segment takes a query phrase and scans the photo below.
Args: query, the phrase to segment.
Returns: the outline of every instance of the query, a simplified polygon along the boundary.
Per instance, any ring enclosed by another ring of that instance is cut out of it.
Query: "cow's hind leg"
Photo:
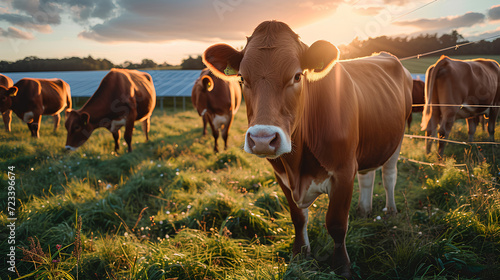
[[[372,171],[360,173],[357,174],[358,179],[359,191],[360,191],[359,198],[358,210],[359,214],[363,217],[368,217],[372,210],[372,204],[373,188],[375,176],[375,170]]]
[[[114,138],[115,146],[115,151],[118,155],[118,153],[120,147],[119,142],[121,135],[121,133],[119,129],[117,129],[116,132],[112,132],[113,138]]]
[[[149,141],[149,138],[148,134],[149,136],[150,126],[150,117],[147,118],[147,119],[142,122],[142,128],[146,138],[146,141]]]
[[[495,132],[495,123],[500,111],[500,110],[497,106],[496,108],[490,108],[490,112],[488,120],[488,124],[487,127],[489,135],[489,141],[490,141],[494,142],[495,140],[494,136]],[[496,94],[500,94],[500,89],[499,92]]]
[[[2,112],[2,116],[6,132],[11,132],[11,124],[12,114],[12,110],[8,110],[3,113]]]
[[[219,136],[219,132],[218,128],[215,127],[213,123],[213,119],[209,119],[209,123],[212,131],[212,133],[214,140],[214,152],[217,153],[219,152],[217,143]]]
[[[328,209],[326,216],[326,227],[335,244],[333,260],[333,268],[337,270],[343,276],[349,278],[351,277],[350,268],[350,260],[346,248],[345,239],[348,227],[348,216],[352,195],[354,178],[355,176],[354,168],[345,168],[345,170],[339,170],[338,175],[333,182],[329,197],[330,199]]]
[[[55,114],[57,115],[53,115],[54,123],[54,128],[53,132],[56,133],[59,127],[60,123],[60,114]]]
[[[386,205],[383,211],[389,214],[397,214],[397,210],[395,202],[394,191],[395,193],[395,187],[397,179],[397,165],[402,143],[402,139],[399,145],[394,153],[389,159],[382,167],[382,179],[386,194]]]
[[[207,120],[208,122],[207,118],[208,118],[206,115],[206,114],[202,116],[203,126],[203,131],[202,135],[205,136],[207,131]]]

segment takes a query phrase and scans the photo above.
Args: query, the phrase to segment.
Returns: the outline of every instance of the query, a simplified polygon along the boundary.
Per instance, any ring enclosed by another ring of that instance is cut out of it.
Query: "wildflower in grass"
[[[59,251],[62,247],[62,245],[58,244],[56,246],[57,251],[58,249]]]

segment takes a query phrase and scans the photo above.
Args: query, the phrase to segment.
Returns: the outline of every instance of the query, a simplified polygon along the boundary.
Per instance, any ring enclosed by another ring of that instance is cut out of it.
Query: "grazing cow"
[[[218,153],[217,140],[219,136],[219,129],[221,130],[226,150],[227,148],[227,140],[230,127],[241,102],[241,88],[238,82],[234,81],[224,81],[214,76],[208,69],[204,69],[193,86],[191,99],[194,106],[203,120],[203,135],[206,135],[206,126],[207,122],[210,124],[215,143],[214,146],[214,151]]]
[[[426,82],[425,105],[421,125],[421,129],[426,131],[426,136],[436,136],[436,132],[439,138],[448,138],[451,129],[456,118],[465,118],[468,126],[469,141],[472,141],[480,115],[485,115],[488,120],[489,141],[494,141],[495,122],[499,112],[499,107],[489,107],[500,105],[500,66],[496,61],[487,59],[461,60],[451,59],[443,55],[435,64],[429,67],[426,73]],[[446,141],[438,141],[438,155],[443,156]],[[432,141],[426,139],[426,152],[430,153]],[[438,106],[440,105],[462,105],[460,106]]]
[[[67,110],[66,116],[67,118],[65,125],[68,132],[66,144],[66,149],[71,150],[75,150],[85,143],[95,129],[102,127],[106,128],[112,133],[115,143],[115,152],[119,151],[120,128],[125,125],[125,140],[128,146],[128,152],[132,152],[132,135],[135,121],[142,122],[143,131],[147,142],[150,125],[150,118],[156,103],[156,94],[153,82],[151,76],[147,73],[134,70],[118,69],[111,69],[111,71],[104,77],[95,93],[80,110]]]
[[[422,106],[413,106],[412,109],[412,113],[420,113],[423,111],[423,104],[425,103],[424,90],[425,92],[425,84],[422,80],[413,80],[412,95],[412,104],[417,105],[422,105]],[[407,120],[407,127],[409,133],[410,129],[410,128],[412,120],[412,114],[410,114]]]
[[[330,201],[326,216],[326,228],[335,242],[333,268],[339,268],[342,275],[350,277],[350,262],[346,249],[345,240],[354,181],[357,171],[360,189],[360,212],[366,214],[371,210],[374,170],[381,166],[387,197],[386,205],[387,211],[395,213],[394,190],[397,170],[396,166],[405,128],[406,119],[411,112],[411,95],[412,79],[410,74],[393,55],[385,53],[355,60],[339,61],[339,49],[325,41],[317,41],[309,47],[300,41],[298,36],[283,22],[267,21],[260,24],[248,39],[242,52],[222,43],[207,48],[203,57],[204,62],[215,75],[225,80],[240,79],[243,83],[243,92],[247,109],[249,127],[246,133],[244,148],[247,152],[268,159],[272,165],[279,184],[286,195],[295,229],[294,253],[311,253],[307,232],[308,208],[320,194],[328,194]]]
[[[12,131],[11,130],[11,125],[10,127],[11,120],[12,110],[9,109],[4,112],[2,112],[2,116],[4,124],[5,130],[8,132]],[[4,75],[0,74],[0,86],[2,86],[6,88],[9,88],[13,86],[13,82],[12,79]]]
[[[54,134],[57,130],[60,122],[60,112],[66,108],[71,108],[72,104],[70,91],[70,87],[67,83],[60,79],[45,79],[23,78],[17,82],[14,86],[7,88],[0,85],[0,112],[5,113],[10,109],[22,120],[26,123],[33,137],[39,137],[39,129],[42,115],[52,115],[54,118]]]

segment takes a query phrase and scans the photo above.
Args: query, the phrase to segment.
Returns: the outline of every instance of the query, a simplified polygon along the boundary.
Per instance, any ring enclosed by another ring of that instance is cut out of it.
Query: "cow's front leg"
[[[494,138],[495,132],[495,126],[496,120],[500,112],[500,108],[496,107],[492,107],[491,109],[490,107],[490,112],[488,120],[487,127],[489,135],[489,141],[494,142],[495,140],[495,136]],[[497,96],[500,96],[500,86],[499,89],[497,92]],[[497,104],[494,105],[498,105],[498,102]]]
[[[126,121],[125,128],[124,138],[128,146],[128,152],[132,152],[132,137],[134,126],[134,124],[136,117],[137,114],[129,114]]]
[[[466,121],[468,128],[468,141],[471,142],[473,141],[477,126],[479,123],[479,117],[477,116],[475,117],[467,118]]]
[[[339,272],[343,276],[349,278],[351,277],[350,267],[351,263],[346,249],[345,240],[348,227],[348,222],[349,210],[352,197],[354,179],[356,171],[352,170],[347,170],[339,173],[333,180],[329,200],[330,198],[328,209],[326,216],[326,227],[335,244],[333,260],[333,268]]]
[[[39,130],[41,122],[41,117],[40,115],[34,117],[32,122],[27,124],[30,130],[31,134],[32,137],[39,138]]]
[[[3,120],[5,127],[6,132],[11,132],[11,124],[12,114],[12,110],[8,110],[3,113],[2,114]]]
[[[113,132],[112,133],[114,139],[115,145],[115,151],[118,155],[119,149],[120,147],[119,142],[121,135],[121,133],[119,129]]]
[[[60,114],[55,114],[57,115],[53,115],[54,123],[54,128],[53,133],[55,134],[57,131],[60,124]]]
[[[276,176],[278,182],[280,186],[286,197],[290,209],[290,213],[294,227],[295,231],[295,239],[293,247],[293,255],[301,254],[304,256],[308,256],[311,250],[308,236],[307,232],[308,214],[308,208],[302,209],[298,207],[292,197],[291,191],[288,187],[284,185],[279,176]]]

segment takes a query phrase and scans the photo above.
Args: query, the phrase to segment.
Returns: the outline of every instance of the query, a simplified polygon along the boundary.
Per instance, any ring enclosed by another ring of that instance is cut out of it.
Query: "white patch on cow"
[[[204,109],[201,113],[202,118],[205,114],[206,114],[207,110],[208,109]]]
[[[253,154],[252,150],[248,143],[248,134],[251,133],[255,135],[262,132],[269,135],[276,133],[280,136],[281,144],[276,151],[274,157],[268,157],[271,158],[276,158],[286,153],[290,153],[292,149],[291,140],[280,127],[275,126],[271,125],[256,125],[249,128],[246,133],[245,139],[244,150],[248,153]]]
[[[229,119],[229,116],[225,115],[218,115],[216,114],[212,122],[213,125],[216,130],[221,129],[222,125],[225,125]]]
[[[77,147],[74,147],[67,145],[64,147],[68,150],[74,151],[77,150]]]
[[[126,120],[124,117],[123,119],[115,120],[111,121],[111,125],[110,130],[112,133],[116,133],[120,128],[126,124]]]
[[[320,182],[313,180],[309,186],[309,187],[306,193],[300,200],[301,201],[296,201],[297,206],[300,208],[306,208],[310,206],[316,199],[319,195],[324,194],[330,195],[331,187],[331,177],[327,177],[324,181]]]
[[[27,112],[26,112],[23,117],[23,121],[26,123],[30,123],[32,122],[34,117],[34,113],[31,111]]]

